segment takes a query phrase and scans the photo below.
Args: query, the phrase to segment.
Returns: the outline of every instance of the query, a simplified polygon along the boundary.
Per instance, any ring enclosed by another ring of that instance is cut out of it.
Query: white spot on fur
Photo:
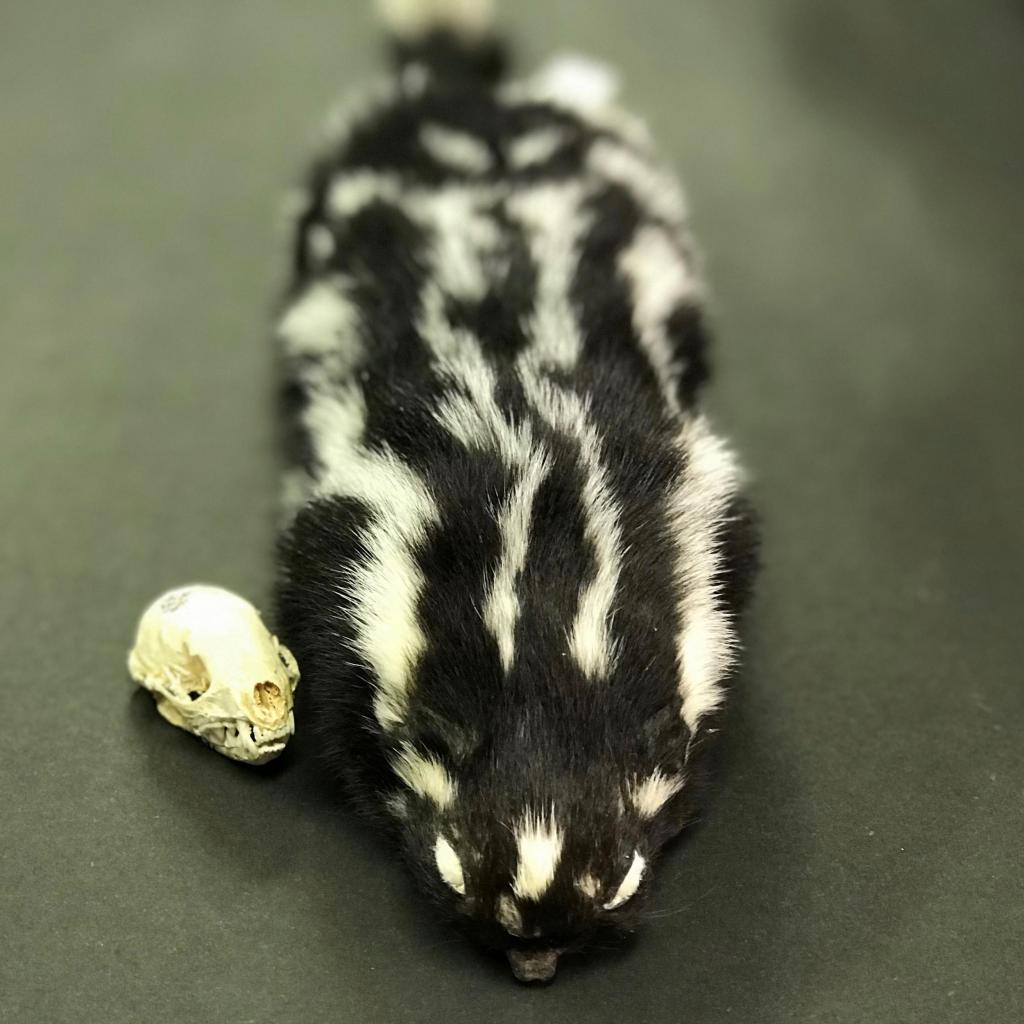
[[[466,894],[465,880],[462,865],[454,849],[444,836],[438,834],[434,849],[435,863],[441,877],[446,884],[461,896]]]
[[[686,422],[677,441],[686,458],[685,473],[669,502],[669,515],[679,540],[675,573],[677,592],[682,596],[679,609],[681,627],[676,641],[683,718],[692,731],[702,717],[720,706],[724,698],[721,681],[733,662],[737,640],[731,619],[718,600],[721,559],[716,536],[723,526],[730,502],[739,488],[741,476],[737,462],[725,444],[711,433],[703,417],[694,417]]]
[[[502,553],[484,606],[484,621],[497,643],[503,667],[507,673],[513,665],[515,653],[514,639],[520,611],[520,604],[516,590],[517,582],[525,564],[528,549],[534,499],[550,468],[547,456],[542,452],[536,452],[528,459],[516,484],[499,514],[499,524],[502,540]]]
[[[316,281],[292,303],[279,322],[277,329],[287,355],[297,357],[316,357],[334,353],[348,356],[350,362],[357,353],[360,345],[359,336],[360,315],[357,306],[345,294],[346,283],[337,276],[329,281]]]
[[[555,104],[586,114],[608,106],[616,99],[620,85],[618,75],[611,67],[597,60],[578,54],[561,54],[554,57],[536,73],[532,81],[535,89],[540,96]]]
[[[644,873],[646,862],[639,852],[635,851],[628,871],[613,897],[602,906],[606,910],[612,910],[622,905],[636,893]]]
[[[476,40],[488,33],[493,17],[494,0],[378,0],[378,9],[387,27],[393,34],[406,41],[413,41],[438,29],[449,29],[470,40]]]
[[[586,193],[578,181],[543,185],[515,194],[508,201],[508,212],[523,228],[537,273],[536,302],[526,329],[532,341],[527,353],[538,369],[572,370],[582,351],[582,337],[571,297],[571,290],[578,264],[578,245],[591,220],[581,209]]]
[[[576,886],[579,892],[590,899],[596,899],[600,890],[600,883],[594,875],[588,872],[576,880]]]
[[[326,263],[334,255],[335,249],[334,237],[329,228],[322,224],[314,224],[309,230],[306,237],[307,249],[313,261],[319,265]]]
[[[521,912],[512,897],[507,894],[502,894],[496,902],[495,915],[498,922],[511,936],[522,937],[524,933],[524,926]]]
[[[327,207],[333,215],[345,219],[353,217],[366,207],[376,202],[383,202],[400,205],[404,194],[400,179],[395,174],[362,170],[346,172],[332,181],[327,198]]]
[[[432,123],[422,126],[420,133],[420,145],[438,164],[470,174],[483,175],[494,166],[491,152],[484,141],[466,132],[458,131],[438,123]]]
[[[414,792],[430,800],[440,809],[448,808],[455,799],[457,787],[444,765],[434,757],[420,753],[406,742],[392,764],[393,769],[400,779]]]
[[[526,815],[514,829],[518,852],[517,868],[513,884],[513,893],[520,899],[535,901],[542,897],[552,882],[558,867],[563,845],[563,833],[554,818],[553,807],[546,818],[531,812]]]
[[[653,818],[671,798],[683,789],[684,779],[677,775],[665,775],[660,769],[656,769],[651,775],[631,787],[630,792],[631,801],[642,818]]]
[[[520,170],[547,162],[568,142],[568,136],[564,129],[553,127],[539,129],[516,138],[507,145],[507,157],[510,164],[515,168]]]
[[[375,715],[384,729],[391,729],[403,720],[413,674],[426,643],[416,612],[424,582],[414,550],[425,540],[427,528],[440,518],[432,496],[420,476],[383,444],[370,451],[361,444],[366,414],[364,395],[355,384],[346,384],[329,391],[311,390],[311,400],[303,416],[318,458],[324,467],[315,493],[348,497],[365,504],[372,518],[362,535],[367,557],[354,566],[346,578],[338,581],[338,590],[351,600],[357,650],[376,673]]]
[[[666,403],[675,414],[680,414],[678,386],[681,369],[677,362],[667,331],[667,320],[684,303],[693,302],[699,294],[699,283],[688,267],[683,254],[664,229],[651,224],[638,230],[631,244],[620,256],[619,267],[632,289],[633,324],[661,387]]]

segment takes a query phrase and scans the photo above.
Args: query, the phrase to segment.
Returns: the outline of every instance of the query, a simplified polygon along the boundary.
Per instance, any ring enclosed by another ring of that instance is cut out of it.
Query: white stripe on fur
[[[530,358],[538,369],[572,370],[581,354],[582,338],[571,296],[571,290],[578,265],[578,245],[591,220],[581,207],[587,192],[579,180],[552,184],[548,183],[512,195],[507,204],[510,215],[523,229],[537,274],[536,303],[529,319],[528,332],[531,337]]]
[[[435,757],[419,753],[409,743],[404,743],[392,763],[392,767],[398,777],[415,793],[430,800],[441,810],[450,806],[456,797],[457,789],[456,784],[443,764]]]
[[[629,191],[643,210],[670,225],[681,228],[685,225],[687,213],[686,201],[678,180],[666,169],[652,162],[650,157],[621,142],[600,138],[590,149],[587,158],[588,169],[601,178],[620,185]]]
[[[602,461],[602,439],[591,422],[586,402],[576,394],[554,385],[550,380],[540,377],[529,363],[533,353],[528,351],[520,364],[520,374],[527,396],[551,427],[573,438],[578,443],[584,476],[582,497],[585,520],[585,534],[594,551],[596,566],[594,577],[581,589],[576,616],[569,635],[570,650],[576,663],[589,678],[603,678],[607,675],[615,659],[615,644],[611,634],[614,602],[621,570],[623,545],[620,522],[621,512]]]
[[[720,606],[718,599],[721,558],[716,539],[742,479],[738,464],[727,446],[712,434],[703,416],[687,419],[677,441],[686,459],[684,475],[669,500],[668,515],[677,535],[676,588],[681,597],[679,606],[680,630],[676,641],[682,716],[692,731],[702,717],[719,707],[725,697],[721,682],[734,661],[737,637],[728,612]]]
[[[642,818],[653,818],[667,802],[683,788],[684,781],[681,776],[664,774],[659,768],[646,778],[633,784],[630,788],[630,798],[633,805]]]
[[[469,301],[480,301],[484,296],[489,283],[483,260],[501,244],[501,233],[487,210],[496,193],[493,186],[454,185],[435,190],[414,190],[406,196],[405,211],[429,233],[432,240],[430,254],[432,283],[452,297]]]
[[[468,449],[499,453],[505,466],[517,473],[518,481],[497,516],[503,549],[487,591],[483,609],[483,623],[495,639],[503,667],[507,673],[515,661],[515,631],[521,611],[516,589],[527,555],[534,497],[549,468],[545,451],[534,444],[530,423],[513,424],[495,400],[495,372],[485,357],[480,340],[467,329],[452,326],[444,308],[449,297],[479,302],[489,284],[484,264],[500,241],[498,228],[485,209],[491,190],[457,187],[415,201],[416,209],[431,236],[429,273],[421,295],[418,330],[430,349],[437,374],[453,386],[436,411],[436,420]]]
[[[424,582],[415,554],[416,547],[424,541],[428,527],[440,518],[433,498],[420,476],[383,445],[370,452],[361,444],[366,414],[364,398],[358,387],[349,383],[329,392],[312,391],[304,419],[323,469],[316,491],[318,495],[341,495],[365,504],[372,518],[362,535],[368,557],[353,568],[350,579],[338,583],[352,599],[357,649],[376,674],[375,715],[383,728],[390,730],[403,721],[414,671],[427,643],[417,616],[417,604]]]
[[[505,672],[511,671],[515,655],[515,634],[520,612],[520,605],[516,588],[528,551],[534,499],[550,468],[546,454],[540,450],[531,454],[524,466],[518,481],[499,514],[499,524],[502,540],[502,553],[487,596],[484,608],[484,622],[496,641]]]
[[[639,229],[629,247],[622,252],[619,259],[619,269],[631,286],[634,327],[659,382],[667,405],[677,416],[680,412],[678,387],[681,370],[667,333],[667,320],[682,304],[695,301],[699,294],[699,281],[687,266],[684,255],[662,227],[647,225]]]

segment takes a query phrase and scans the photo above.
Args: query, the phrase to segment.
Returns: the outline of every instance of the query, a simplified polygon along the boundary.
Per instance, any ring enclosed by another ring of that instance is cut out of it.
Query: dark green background
[[[596,53],[624,69],[629,104],[647,113],[666,153],[685,175],[717,294],[719,337],[713,413],[744,454],[765,520],[766,560],[720,780],[704,824],[663,863],[654,916],[631,950],[565,965],[554,988],[529,991],[431,920],[392,854],[327,793],[299,745],[277,769],[260,772],[232,765],[165,725],[122,667],[136,615],[162,589],[201,578],[267,603],[278,471],[266,316],[283,266],[274,212],[328,102],[379,69],[378,34],[365,4],[335,0],[6,2],[0,14],[0,702],[0,1020],[16,1022],[530,1022],[1018,1022],[1024,1014],[1024,764],[1021,619],[1024,534],[1021,301],[1024,266],[1024,8],[1014,0],[917,3],[804,0],[519,0],[504,11],[525,65],[564,47]]]

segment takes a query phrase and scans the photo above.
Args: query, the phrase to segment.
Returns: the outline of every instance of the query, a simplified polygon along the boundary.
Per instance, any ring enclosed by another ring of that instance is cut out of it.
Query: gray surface
[[[362,2],[6,3],[0,16],[0,467],[0,696],[4,724],[0,850],[0,1018],[5,1022],[519,1021],[1016,1022],[1022,1018],[1024,780],[1020,581],[1024,527],[1020,442],[1024,13],[1010,0],[964,3],[540,0],[505,5],[526,59],[566,45],[606,56],[625,69],[630,103],[648,113],[666,152],[685,173],[721,307],[715,415],[746,455],[767,525],[767,566],[749,628],[748,666],[710,815],[663,866],[657,914],[630,951],[566,967],[553,989],[527,992],[432,921],[387,849],[337,805],[298,750],[278,769],[259,773],[230,765],[164,724],[121,669],[135,615],[160,589],[202,577],[264,601],[269,593],[276,466],[266,315],[280,266],[272,213],[323,108],[379,67],[376,33]]]

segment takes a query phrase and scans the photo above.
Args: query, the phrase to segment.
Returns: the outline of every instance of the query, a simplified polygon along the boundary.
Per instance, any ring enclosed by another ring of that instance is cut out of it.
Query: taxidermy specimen
[[[736,460],[699,409],[707,369],[703,289],[680,188],[656,158],[643,125],[616,107],[614,77],[593,62],[565,57],[522,81],[508,78],[485,0],[391,0],[382,4],[398,65],[393,78],[334,117],[295,206],[292,275],[279,322],[288,435],[287,514],[279,545],[278,625],[304,674],[299,708],[315,730],[324,756],[355,802],[389,827],[419,883],[440,908],[487,945],[504,952],[520,981],[551,980],[561,954],[584,947],[602,931],[633,928],[663,846],[691,820],[699,752],[715,723],[737,655],[736,620],[751,578],[756,542]]]

